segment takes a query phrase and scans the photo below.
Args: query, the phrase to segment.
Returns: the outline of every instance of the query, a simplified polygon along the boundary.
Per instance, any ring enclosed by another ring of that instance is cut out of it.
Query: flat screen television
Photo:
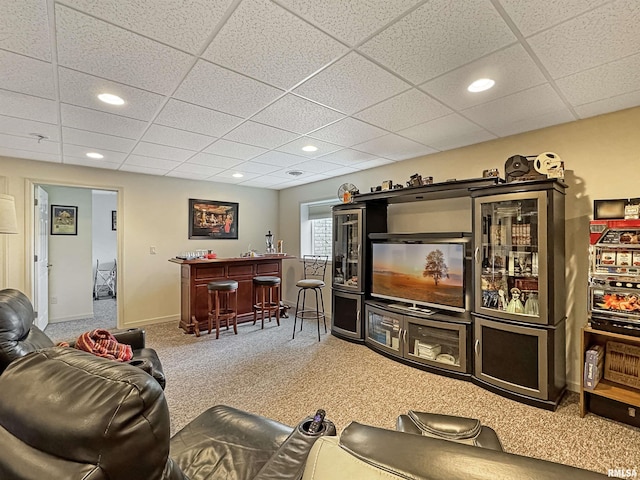
[[[424,307],[460,312],[468,311],[470,299],[470,235],[457,233],[453,234],[381,234],[372,239],[372,270],[371,297],[401,302],[401,306],[418,310]]]

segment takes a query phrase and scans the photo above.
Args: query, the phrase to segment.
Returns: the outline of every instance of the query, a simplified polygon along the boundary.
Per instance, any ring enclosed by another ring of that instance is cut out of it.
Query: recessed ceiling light
[[[475,81],[468,86],[467,90],[470,92],[481,92],[489,89],[493,87],[495,83],[495,81],[491,79],[486,78],[482,78]]]
[[[303,172],[299,170],[293,170],[286,172],[286,173],[292,176],[299,176],[303,174]]]
[[[315,146],[311,145],[307,145],[302,148],[303,151],[308,152],[314,152],[318,150],[319,149]]]
[[[85,155],[88,157],[94,159],[101,159],[105,157],[101,154],[96,152],[90,152]]]
[[[241,173],[235,173],[231,175],[233,176],[231,177],[238,178],[242,178],[244,175]]]
[[[103,93],[98,95],[98,98],[102,101],[109,104],[116,105],[123,105],[125,102],[122,98],[116,95],[107,93]]]

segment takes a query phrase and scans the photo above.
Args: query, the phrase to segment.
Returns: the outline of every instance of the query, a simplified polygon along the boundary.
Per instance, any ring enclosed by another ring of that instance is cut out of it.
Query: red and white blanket
[[[113,335],[109,331],[102,329],[96,329],[89,332],[83,333],[77,340],[75,348],[86,351],[95,355],[122,362],[131,360],[133,356],[132,348],[130,345],[119,343]]]

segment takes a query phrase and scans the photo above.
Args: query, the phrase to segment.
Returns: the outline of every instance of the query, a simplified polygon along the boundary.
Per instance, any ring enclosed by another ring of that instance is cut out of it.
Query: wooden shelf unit
[[[594,389],[588,389],[584,388],[584,354],[591,345],[598,344],[605,346],[608,340],[613,340],[624,343],[635,345],[640,347],[640,337],[625,335],[601,330],[593,329],[588,325],[582,328],[581,345],[582,363],[580,397],[580,414],[583,418],[589,410],[588,405],[589,396],[594,395],[604,397],[634,407],[640,408],[640,389],[636,389],[628,386],[607,380],[603,377],[598,383]]]

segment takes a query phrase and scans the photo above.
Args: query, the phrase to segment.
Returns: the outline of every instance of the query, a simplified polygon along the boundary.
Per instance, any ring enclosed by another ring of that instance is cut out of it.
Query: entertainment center
[[[340,338],[365,344],[372,349],[391,358],[431,372],[468,380],[496,393],[535,406],[552,410],[556,408],[566,388],[565,373],[564,190],[566,186],[556,178],[505,183],[497,177],[438,183],[393,190],[354,195],[351,203],[334,206],[334,248],[332,294],[332,333]],[[472,212],[468,231],[453,232],[396,232],[390,225],[393,219],[386,211],[390,205],[457,198],[469,198]]]

